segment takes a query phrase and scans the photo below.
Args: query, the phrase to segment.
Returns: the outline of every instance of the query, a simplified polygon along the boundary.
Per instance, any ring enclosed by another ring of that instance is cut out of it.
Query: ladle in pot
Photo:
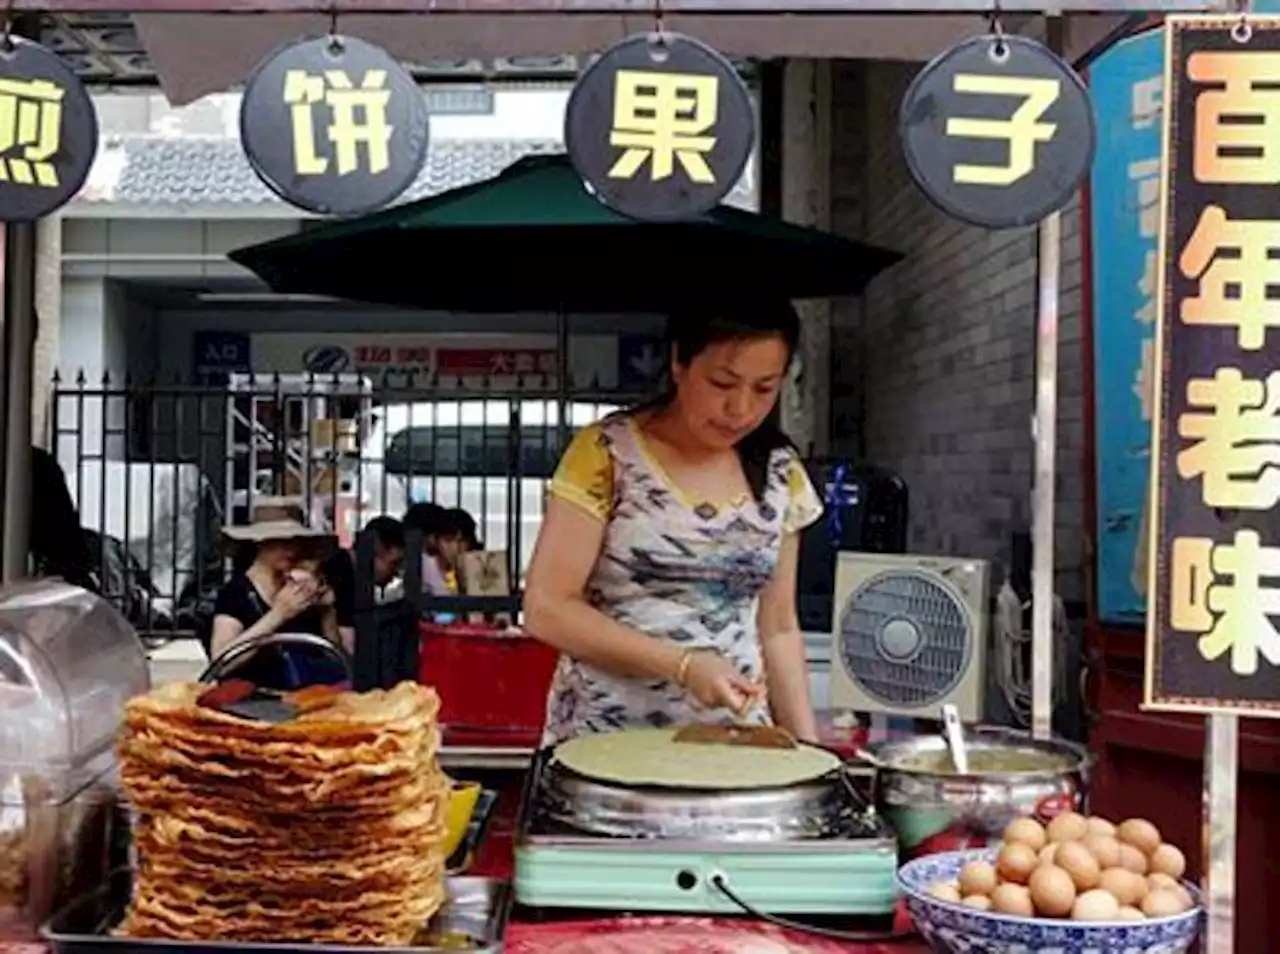
[[[943,729],[944,735],[954,768],[957,774],[967,775],[969,771],[968,755],[962,727],[957,707],[952,704],[942,705]]]

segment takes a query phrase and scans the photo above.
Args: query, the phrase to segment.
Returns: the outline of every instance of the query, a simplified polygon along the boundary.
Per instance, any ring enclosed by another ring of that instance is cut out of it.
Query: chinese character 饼
[[[315,74],[290,69],[285,76],[283,99],[290,108],[294,148],[295,171],[302,176],[319,176],[329,171],[330,158],[317,152],[314,116],[315,106],[327,106],[329,122],[323,136],[333,148],[336,174],[343,177],[360,169],[359,148],[364,147],[367,158],[367,170],[372,176],[385,172],[390,167],[389,144],[393,129],[388,123],[387,112],[391,91],[386,88],[387,74],[385,70],[367,70],[358,88],[348,74],[340,70],[329,70]]]
[[[1192,443],[1177,455],[1178,473],[1184,479],[1202,478],[1202,499],[1206,505],[1217,508],[1267,510],[1280,503],[1280,371],[1269,374],[1265,381],[1246,379],[1237,368],[1218,368],[1213,379],[1195,378],[1187,381],[1187,409],[1177,418],[1178,435]]]
[[[714,129],[718,115],[719,77],[712,75],[682,74],[619,69],[615,77],[611,145],[625,150],[607,174],[613,179],[631,179],[648,162],[652,181],[666,179],[674,173],[677,160],[690,181],[700,184],[715,184],[715,176],[705,157],[716,145],[716,136],[707,134]]]
[[[1052,141],[1057,129],[1057,124],[1040,121],[1044,114],[1060,96],[1061,85],[1060,81],[1042,78],[957,74],[952,82],[955,92],[1016,97],[1023,101],[1009,120],[947,118],[944,134],[955,137],[1006,140],[1009,146],[1009,159],[1005,166],[958,164],[953,169],[954,182],[961,184],[1008,186],[1030,174],[1034,170],[1036,143]]]
[[[1192,54],[1187,61],[1187,74],[1193,82],[1218,84],[1224,88],[1201,91],[1195,98],[1194,175],[1198,181],[1208,183],[1237,183],[1280,184],[1280,85],[1280,53],[1240,51],[1205,51]]]
[[[1164,81],[1163,76],[1158,74],[1135,83],[1132,88],[1131,117],[1131,125],[1134,130],[1140,130],[1152,127],[1159,118],[1161,113]]]
[[[1152,420],[1155,397],[1155,341],[1148,337],[1141,341],[1140,358],[1132,391],[1139,400],[1141,418],[1144,422]]]
[[[0,180],[18,185],[57,188],[59,179],[53,160],[61,146],[62,103],[65,91],[51,81],[0,79]]]
[[[1280,548],[1261,546],[1259,534],[1252,530],[1237,530],[1233,544],[1216,544],[1208,538],[1178,538],[1173,541],[1171,560],[1170,624],[1175,631],[1200,635],[1197,646],[1202,657],[1211,662],[1230,651],[1230,668],[1238,677],[1256,674],[1260,656],[1273,666],[1280,665],[1280,635],[1270,618],[1280,614],[1280,589],[1263,585],[1266,578],[1280,576]]]
[[[1205,208],[1179,260],[1179,267],[1185,277],[1199,280],[1198,294],[1181,301],[1180,316],[1185,324],[1236,327],[1238,343],[1242,349],[1256,351],[1262,349],[1268,327],[1280,326],[1280,299],[1268,296],[1268,288],[1280,282],[1280,258],[1271,257],[1272,250],[1280,250],[1280,223],[1267,220],[1229,220],[1221,207],[1210,205]],[[1230,252],[1232,257],[1219,253]]]

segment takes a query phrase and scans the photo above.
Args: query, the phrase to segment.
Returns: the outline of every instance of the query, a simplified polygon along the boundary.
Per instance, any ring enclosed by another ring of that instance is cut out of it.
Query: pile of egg
[[[1011,821],[1004,833],[1004,842],[994,864],[984,861],[970,861],[959,871],[957,881],[932,884],[929,894],[940,900],[1016,917],[1069,919],[1077,921],[1134,921],[1173,916],[1189,911],[1194,901],[1180,881],[1187,865],[1182,850],[1164,842],[1157,827],[1145,819],[1130,819],[1116,825],[1104,819],[1071,812],[1056,816],[1046,827],[1029,817]]]

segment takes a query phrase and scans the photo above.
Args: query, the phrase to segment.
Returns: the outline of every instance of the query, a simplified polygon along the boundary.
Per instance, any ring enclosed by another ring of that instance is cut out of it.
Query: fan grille
[[[849,678],[866,694],[882,705],[916,708],[939,702],[957,686],[968,667],[973,652],[971,628],[963,599],[953,586],[940,578],[915,571],[885,571],[862,583],[847,600],[841,616],[839,656]]]

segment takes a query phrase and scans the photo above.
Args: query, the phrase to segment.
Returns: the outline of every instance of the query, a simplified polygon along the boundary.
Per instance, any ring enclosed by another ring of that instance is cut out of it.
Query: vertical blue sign
[[[1153,385],[1154,337],[1157,317],[1159,198],[1164,31],[1157,30],[1124,41],[1099,58],[1089,70],[1089,88],[1100,136],[1091,178],[1092,294],[1097,485],[1097,588],[1099,618],[1109,623],[1141,623],[1146,607],[1146,504],[1149,473]]]

